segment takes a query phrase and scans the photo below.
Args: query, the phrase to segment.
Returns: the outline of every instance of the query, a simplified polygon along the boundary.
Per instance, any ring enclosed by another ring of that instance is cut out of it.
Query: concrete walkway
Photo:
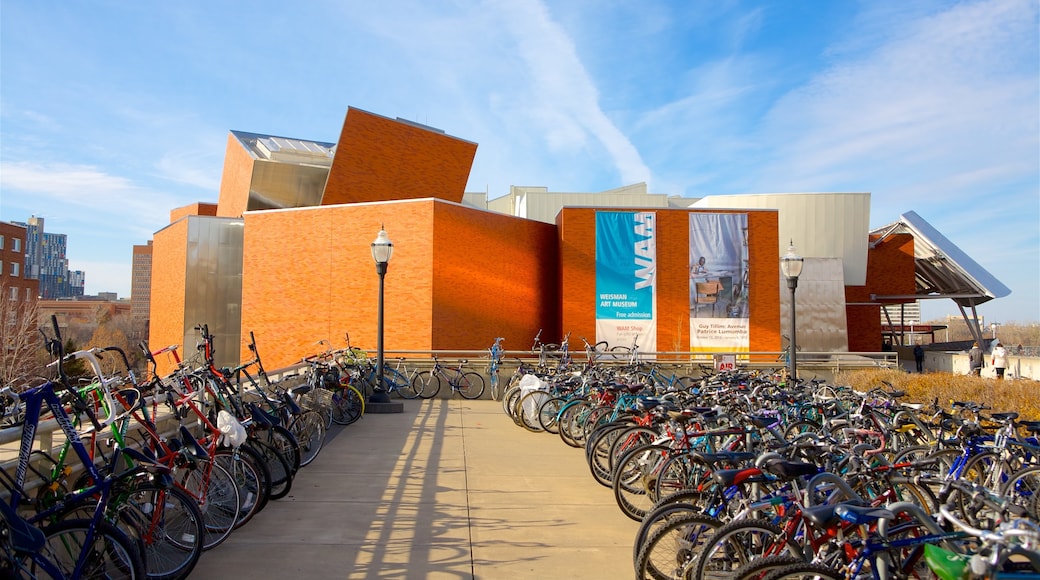
[[[203,555],[191,578],[206,579],[246,578],[459,579],[632,578],[631,545],[638,526],[618,510],[611,491],[592,480],[582,450],[565,446],[558,437],[527,432],[515,426],[495,401],[438,400],[405,402],[404,414],[368,415],[353,425],[333,428],[319,457],[298,473],[288,497],[271,503],[223,544]]]

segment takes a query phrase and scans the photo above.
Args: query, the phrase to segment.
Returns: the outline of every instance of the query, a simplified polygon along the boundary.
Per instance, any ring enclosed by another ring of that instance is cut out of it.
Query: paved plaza
[[[632,543],[638,524],[620,513],[611,491],[592,480],[582,450],[565,446],[558,437],[528,432],[515,426],[496,401],[437,400],[404,401],[404,414],[369,414],[353,425],[333,428],[319,458],[298,473],[289,496],[271,503],[223,544],[204,554],[191,577],[195,579],[255,578],[446,579],[530,579],[563,578],[616,579],[632,578]]]

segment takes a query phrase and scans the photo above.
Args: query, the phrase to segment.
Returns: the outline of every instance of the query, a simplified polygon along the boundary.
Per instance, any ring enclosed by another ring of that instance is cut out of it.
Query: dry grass
[[[850,386],[862,392],[875,387],[886,387],[881,381],[889,382],[894,389],[907,392],[903,401],[929,403],[938,398],[940,404],[949,409],[950,401],[962,401],[980,403],[997,412],[1017,411],[1021,420],[1040,420],[1040,382],[1030,380],[1000,381],[994,379],[944,373],[913,374],[895,370],[865,370],[837,374],[833,384]]]

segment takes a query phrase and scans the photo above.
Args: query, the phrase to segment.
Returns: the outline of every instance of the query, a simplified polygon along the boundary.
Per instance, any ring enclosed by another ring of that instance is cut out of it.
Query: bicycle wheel
[[[140,580],[146,577],[145,564],[136,542],[112,524],[100,521],[95,527],[90,520],[80,519],[72,519],[59,521],[42,529],[48,541],[42,550],[44,556],[64,572],[67,577],[71,578],[80,555],[85,552],[91,554],[79,577],[85,580]],[[93,528],[93,542],[87,546],[86,539]]]
[[[667,445],[644,445],[630,450],[620,460],[613,473],[612,489],[618,506],[626,516],[639,522],[656,500],[653,493],[656,489],[656,479],[671,450]]]
[[[413,379],[415,374],[414,371],[400,372],[395,369],[394,380],[395,385],[393,389],[401,398],[411,400],[418,398],[420,394],[416,389]]]
[[[302,454],[299,442],[289,429],[280,425],[275,425],[266,431],[266,440],[282,453],[290,467],[291,471],[294,476],[298,471],[302,462]]]
[[[695,564],[704,547],[714,536],[720,525],[719,521],[706,515],[689,513],[677,517],[653,531],[639,548],[639,552],[635,563],[636,579],[668,580],[684,577],[684,572]]]
[[[695,577],[705,580],[716,578],[729,578],[738,569],[753,560],[773,555],[788,554],[795,556],[800,555],[799,548],[786,538],[781,528],[765,519],[739,519],[726,524],[717,530],[712,540],[703,546],[703,550],[697,560]]]
[[[271,490],[269,498],[274,501],[285,497],[291,489],[293,477],[292,467],[282,453],[275,447],[266,441],[260,439],[250,438],[245,445],[254,451],[265,465],[270,475]]]
[[[319,454],[324,442],[326,430],[324,420],[317,411],[309,410],[304,410],[294,418],[288,429],[299,443],[300,451],[300,465],[305,466],[312,462]]]
[[[339,425],[348,425],[353,423],[360,419],[364,413],[364,399],[360,392],[353,385],[347,385],[338,389],[333,393],[332,400],[332,418],[333,422]]]
[[[544,431],[554,434],[558,434],[558,417],[559,411],[566,402],[566,399],[561,397],[552,397],[544,402],[539,408],[539,423]]]
[[[479,399],[483,395],[485,388],[485,382],[483,377],[479,374],[475,372],[466,372],[460,378],[456,387],[463,398],[471,400]]]
[[[252,449],[243,446],[235,449],[227,448],[218,449],[213,458],[214,462],[228,471],[239,490],[241,506],[234,525],[235,530],[248,522],[253,516],[264,508],[269,500],[271,489],[271,477],[269,471],[263,462]]]
[[[412,387],[422,399],[430,399],[434,397],[440,392],[441,386],[441,381],[439,376],[430,371],[420,371],[415,377],[412,382]]]
[[[175,487],[165,488],[153,483],[143,483],[135,486],[117,507],[120,516],[119,521],[133,526],[133,531],[144,543],[144,556],[147,578],[154,580],[173,580],[187,577],[195,566],[202,552],[205,533],[203,517],[195,501],[183,491]]]
[[[540,421],[540,416],[539,411],[543,403],[549,400],[550,396],[547,392],[535,390],[525,394],[518,400],[519,414],[521,419],[518,424],[526,429],[533,432],[539,432],[543,431]]]
[[[1010,503],[1026,509],[1026,515],[1035,521],[1040,521],[1040,466],[1033,466],[1020,470],[1013,474],[1000,490],[1000,495]]]
[[[736,571],[733,576],[733,580],[760,580],[772,572],[796,565],[804,564],[806,559],[786,554],[770,556],[754,560]]]
[[[231,475],[224,467],[212,460],[198,460],[196,468],[175,471],[178,485],[185,489],[195,500],[203,517],[204,530],[203,551],[208,550],[222,543],[231,534],[241,509],[241,500],[238,487]]]
[[[802,563],[779,569],[768,574],[764,580],[799,580],[803,579],[824,580],[845,580],[845,574],[837,570],[822,565],[810,563]]]

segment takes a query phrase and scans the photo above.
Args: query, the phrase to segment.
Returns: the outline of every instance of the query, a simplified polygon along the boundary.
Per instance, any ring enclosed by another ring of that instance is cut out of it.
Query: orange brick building
[[[525,350],[540,328],[547,343],[567,333],[595,337],[595,208],[564,208],[553,225],[461,205],[476,145],[425,126],[350,108],[337,145],[234,132],[229,136],[218,205],[200,204],[171,211],[171,224],[154,235],[150,344],[187,344],[191,355],[197,323],[207,323],[218,339],[218,364],[234,364],[249,357],[243,338],[254,332],[267,368],[287,366],[321,349],[319,339],[341,347],[348,331],[353,344],[372,349],[375,343],[378,280],[368,247],[383,224],[395,248],[385,281],[385,345],[388,350],[484,349],[501,335],[508,350]],[[681,350],[689,345],[689,213],[718,210],[658,208],[658,226],[663,233],[658,250],[658,350]],[[748,215],[751,300],[749,304],[750,351],[779,351],[781,346],[778,210],[735,210]],[[889,288],[913,287],[913,254],[891,239],[871,252],[871,268]],[[880,333],[878,307],[849,306],[849,346],[878,351]],[[847,287],[849,300],[874,292],[873,287]]]

